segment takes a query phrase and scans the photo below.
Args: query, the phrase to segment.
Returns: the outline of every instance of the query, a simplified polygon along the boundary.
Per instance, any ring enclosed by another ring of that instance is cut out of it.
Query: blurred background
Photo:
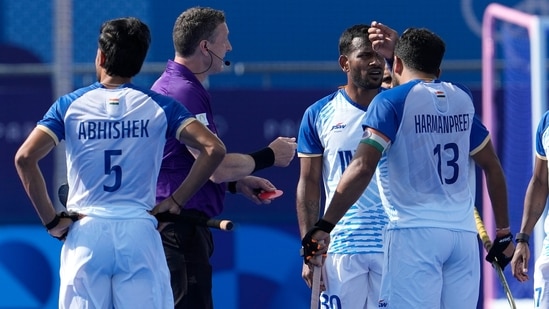
[[[232,63],[224,72],[211,77],[205,83],[212,95],[213,109],[220,136],[230,152],[250,152],[265,146],[278,136],[296,136],[304,108],[347,82],[337,63],[339,34],[346,28],[357,23],[383,22],[400,32],[409,27],[427,27],[441,36],[447,44],[446,56],[442,66],[442,79],[461,82],[470,87],[476,100],[478,114],[482,114],[481,96],[482,92],[481,30],[484,11],[492,1],[474,0],[437,1],[433,0],[394,0],[389,2],[308,0],[298,1],[211,0],[206,1],[144,0],[121,1],[117,0],[0,0],[0,103],[4,110],[0,115],[0,280],[0,308],[56,308],[60,243],[45,232],[17,177],[13,163],[14,153],[31,130],[58,96],[95,81],[94,61],[100,24],[107,19],[128,16],[138,17],[148,24],[152,32],[152,45],[142,72],[133,82],[149,87],[163,70],[166,62],[174,56],[171,34],[174,21],[184,9],[194,6],[209,6],[225,11],[233,50],[225,57]],[[269,205],[256,206],[241,196],[227,195],[224,217],[234,221],[237,227],[231,232],[215,231],[216,249],[213,259],[215,304],[217,309],[288,308],[308,308],[310,300],[310,291],[301,279],[300,241],[295,211],[295,190],[299,173],[299,163],[297,157],[288,168],[273,168],[256,173],[271,180],[285,194]],[[506,67],[514,54],[528,55],[528,33],[520,32],[511,38],[511,47],[495,54],[496,105],[503,104]],[[521,169],[520,176],[512,176],[510,203],[513,231],[518,232],[522,210],[522,198],[531,173],[531,151],[528,145],[527,150],[519,159],[527,162]],[[41,165],[54,201],[58,185],[63,182],[65,169],[62,151],[57,151],[43,160]],[[549,0],[505,0],[496,2],[530,14],[549,15]],[[506,269],[507,278],[516,298],[531,304],[532,281],[520,285]],[[478,308],[508,308],[499,283],[491,277],[496,301],[490,306],[481,298]],[[529,90],[529,63],[520,62],[519,66],[527,76],[510,82]],[[506,125],[517,125],[517,120],[503,120],[514,111],[499,111],[502,134]],[[519,97],[519,107],[528,118],[529,97]],[[522,138],[531,146],[531,131]],[[514,166],[516,158],[505,159],[505,163]]]

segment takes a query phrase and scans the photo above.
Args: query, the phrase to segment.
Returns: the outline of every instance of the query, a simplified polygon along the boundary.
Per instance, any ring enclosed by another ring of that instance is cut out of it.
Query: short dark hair
[[[173,29],[172,37],[175,51],[180,56],[187,57],[193,54],[198,46],[200,41],[205,40],[210,40],[214,39],[214,33],[218,25],[226,22],[224,11],[222,11],[207,7],[193,7],[180,14],[175,23]]]
[[[103,23],[100,28],[100,33],[98,41],[100,50],[104,53],[106,59],[103,67],[108,75],[130,78],[138,74],[145,60],[151,40],[150,30],[147,25],[138,19],[133,17],[128,17],[109,20]]]
[[[445,43],[440,37],[433,32],[425,28],[409,28],[404,31],[396,42],[394,54],[401,59],[406,66],[414,70],[431,74],[438,74],[439,70],[445,51]]]
[[[370,44],[368,37],[368,33],[369,25],[362,24],[358,24],[350,27],[344,30],[340,37],[339,42],[339,54],[346,56],[350,54],[355,50],[355,46],[351,43],[355,37],[363,38],[366,43]]]

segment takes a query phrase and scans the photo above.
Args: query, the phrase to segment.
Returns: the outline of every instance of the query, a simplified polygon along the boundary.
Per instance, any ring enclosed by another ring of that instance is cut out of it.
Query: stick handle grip
[[[474,209],[474,213],[477,231],[485,249],[489,251],[492,246],[492,243],[484,225],[484,224],[476,207]],[[511,309],[516,309],[517,307],[507,281],[504,274],[502,269],[496,261],[492,261],[492,265],[495,269],[499,279],[503,287],[507,297]]]
[[[313,267],[313,280],[311,290],[311,309],[318,309],[319,305],[320,299],[319,299],[321,291],[320,290],[321,278],[322,268],[318,266]],[[312,258],[316,260],[317,261],[321,261],[323,257],[322,255],[318,255]],[[320,245],[324,245],[324,242],[325,241],[321,240],[317,243]]]
[[[488,252],[492,246],[492,243],[488,234],[485,228],[484,224],[476,207],[475,206],[474,212],[476,227],[480,238],[483,244],[483,246]]]
[[[188,214],[180,215],[165,212],[163,213],[159,213],[155,215],[158,221],[163,222],[176,222],[206,226],[226,231],[229,231],[233,229],[234,225],[232,221],[224,219],[208,219],[204,217],[196,216]]]
[[[209,227],[215,228],[226,231],[231,231],[234,227],[234,225],[232,221],[225,219],[210,219],[206,221],[206,225]]]

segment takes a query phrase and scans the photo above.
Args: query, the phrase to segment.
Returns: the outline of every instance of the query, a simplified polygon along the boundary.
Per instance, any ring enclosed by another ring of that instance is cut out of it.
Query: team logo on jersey
[[[340,122],[332,126],[331,130],[329,131],[340,130],[341,130],[345,128],[346,126],[346,124]]]
[[[119,100],[120,102],[119,98],[108,98],[107,101],[108,105],[119,105]]]

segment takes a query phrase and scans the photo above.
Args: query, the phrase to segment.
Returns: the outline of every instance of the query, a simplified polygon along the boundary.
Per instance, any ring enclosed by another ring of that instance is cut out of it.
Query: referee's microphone
[[[230,66],[231,62],[222,58],[217,55],[212,51],[208,49],[207,50],[210,54],[214,56],[223,62],[225,66]]]

